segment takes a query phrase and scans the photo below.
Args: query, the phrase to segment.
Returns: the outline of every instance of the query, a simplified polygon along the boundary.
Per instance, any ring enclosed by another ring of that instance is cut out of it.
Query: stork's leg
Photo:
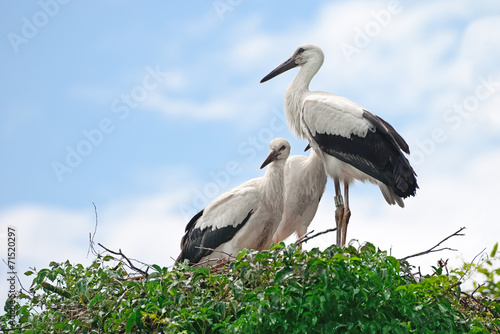
[[[344,206],[342,220],[342,247],[344,247],[346,242],[347,228],[351,214],[351,212],[349,208],[349,187],[348,183],[344,183]]]
[[[336,195],[334,199],[336,208],[335,215],[336,224],[337,228],[337,234],[336,245],[339,247],[343,246],[342,245],[342,220],[344,213],[344,203],[340,189],[340,184],[339,180],[336,178],[334,179],[335,193]]]

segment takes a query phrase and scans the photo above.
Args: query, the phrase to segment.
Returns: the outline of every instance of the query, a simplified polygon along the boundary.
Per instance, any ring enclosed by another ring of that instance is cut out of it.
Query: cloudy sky
[[[292,143],[292,154],[302,154],[306,143],[295,139],[286,126],[283,111],[283,95],[297,70],[292,70],[262,85],[260,79],[289,56],[302,43],[315,43],[324,49],[326,60],[309,88],[344,95],[389,121],[407,140],[420,187],[416,197],[405,200],[405,209],[387,205],[375,185],[356,183],[350,193],[352,215],[347,238],[370,242],[400,258],[426,249],[464,225],[466,236],[450,240],[445,246],[456,248],[458,252],[443,252],[414,259],[427,273],[441,256],[457,266],[463,260],[469,261],[486,247],[490,249],[500,238],[500,224],[497,216],[500,161],[500,4],[490,1],[319,1],[304,3],[224,0],[170,4],[166,2],[108,1],[101,3],[61,0],[42,0],[38,2],[4,2],[0,14],[1,81],[0,144],[0,219],[1,259],[7,259],[6,232],[10,225],[17,233],[16,271],[25,272],[29,267],[44,268],[51,261],[91,262],[86,258],[89,232],[95,231],[95,203],[99,221],[95,241],[145,262],[168,266],[178,254],[180,239],[188,219],[219,194],[264,172],[258,168],[267,154],[270,139],[283,136]],[[333,185],[331,181],[310,229],[320,231],[334,226]],[[334,234],[311,241],[307,247],[326,247],[334,241]],[[2,277],[0,297],[5,298],[7,287]],[[28,287],[31,279],[22,278]]]

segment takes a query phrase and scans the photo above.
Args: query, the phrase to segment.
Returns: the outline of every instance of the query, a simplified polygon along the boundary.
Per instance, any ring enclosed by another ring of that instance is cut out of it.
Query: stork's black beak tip
[[[272,162],[276,160],[279,154],[279,153],[273,150],[269,153],[269,154],[266,159],[261,166],[260,169],[262,169]]]
[[[264,78],[260,80],[260,83],[262,83],[266,82],[272,78],[269,73],[268,75],[264,77]]]
[[[298,66],[295,62],[295,59],[292,57],[280,65],[263,78],[260,82],[261,83],[265,82],[271,79],[284,72],[288,71],[288,70]]]

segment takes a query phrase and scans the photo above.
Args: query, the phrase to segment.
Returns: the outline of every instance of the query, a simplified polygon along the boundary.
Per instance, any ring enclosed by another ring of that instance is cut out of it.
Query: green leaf
[[[152,272],[154,273],[149,274],[148,278],[150,279],[157,278],[161,277],[161,273],[157,272]]]
[[[277,244],[272,244],[271,249],[270,247],[270,251],[272,251],[276,249],[283,249],[285,245],[284,242],[281,242]]]
[[[288,267],[284,267],[276,272],[275,277],[274,283],[277,284],[281,283],[284,280],[288,278],[294,274],[294,272],[292,268]]]
[[[41,270],[40,270],[35,280],[37,284],[41,284],[42,282],[48,274],[50,272],[49,269],[43,269]]]
[[[141,329],[143,328],[142,315],[141,311],[139,310],[136,311],[135,323],[138,328]]]
[[[490,255],[491,257],[495,257],[498,247],[498,243],[496,243],[493,248]]]
[[[88,293],[87,288],[88,281],[87,278],[84,277],[79,280],[76,285],[77,289],[78,292],[85,296],[87,296]]]
[[[239,261],[247,254],[248,250],[249,249],[244,248],[246,249],[244,249],[240,252],[237,254],[236,259]]]
[[[106,255],[103,259],[103,262],[107,262],[115,259],[114,257],[110,255]]]
[[[129,317],[126,323],[126,333],[130,333],[134,324],[135,324],[136,320],[136,314],[134,311]]]

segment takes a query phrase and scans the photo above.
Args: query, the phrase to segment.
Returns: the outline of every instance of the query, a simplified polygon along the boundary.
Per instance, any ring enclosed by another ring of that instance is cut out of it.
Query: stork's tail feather
[[[387,203],[391,205],[397,204],[402,208],[404,208],[404,203],[402,198],[396,195],[392,189],[383,183],[379,181],[377,183]]]
[[[397,196],[404,198],[411,196],[415,196],[418,186],[416,178],[416,174],[409,162],[402,154],[397,161],[394,167],[394,181],[391,188]]]

